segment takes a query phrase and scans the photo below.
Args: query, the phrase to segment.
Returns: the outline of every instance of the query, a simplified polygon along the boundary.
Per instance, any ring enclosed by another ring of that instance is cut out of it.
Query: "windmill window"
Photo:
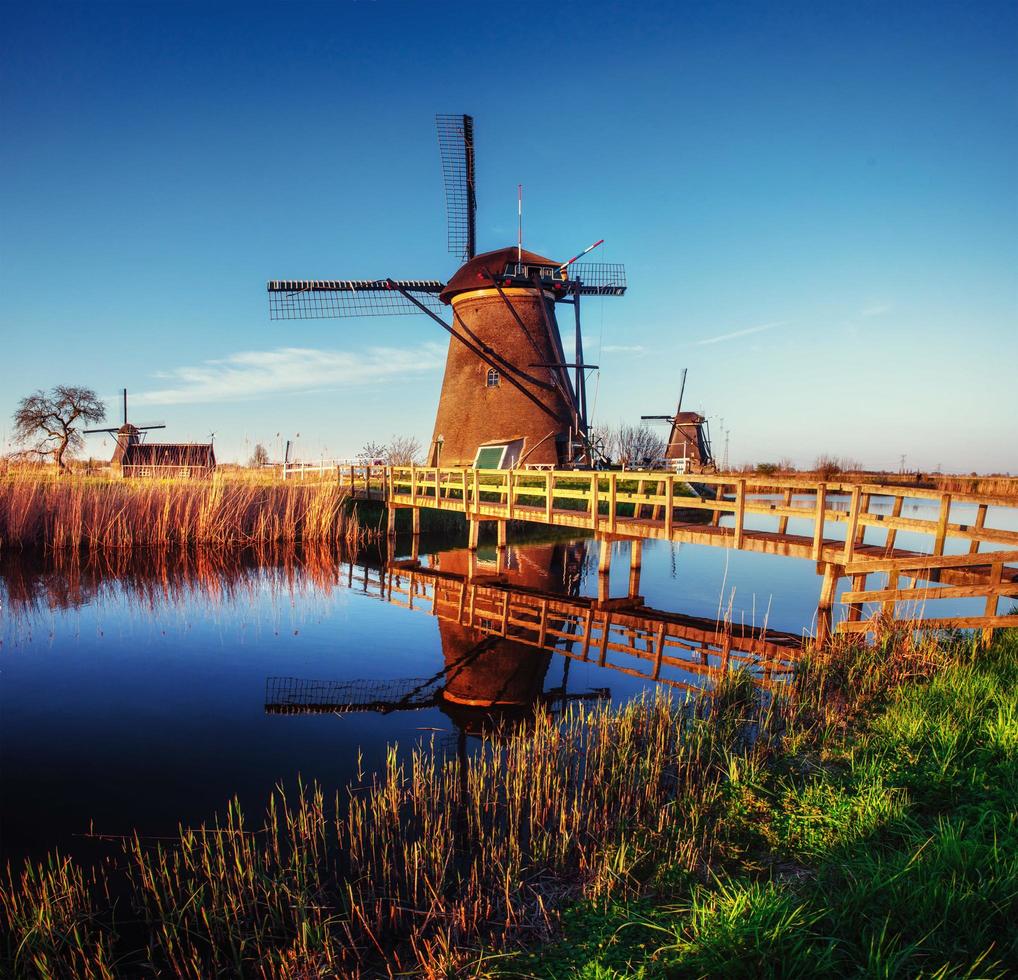
[[[487,373],[486,382],[487,387],[491,388],[500,386],[500,376],[498,371],[494,369],[489,369]]]

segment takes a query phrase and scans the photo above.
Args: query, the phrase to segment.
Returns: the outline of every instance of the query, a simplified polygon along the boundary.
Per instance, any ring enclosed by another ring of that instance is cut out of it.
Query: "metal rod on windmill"
[[[560,273],[565,270],[579,259],[586,255],[605,242],[603,238],[585,249],[583,251],[559,266],[557,271]]]

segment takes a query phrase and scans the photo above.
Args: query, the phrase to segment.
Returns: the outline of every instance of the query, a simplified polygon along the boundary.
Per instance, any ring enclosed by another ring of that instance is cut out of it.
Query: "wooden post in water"
[[[856,573],[851,578],[851,587],[852,591],[862,591],[866,589],[867,573]],[[847,617],[848,621],[853,622],[857,622],[861,620],[862,616],[862,603],[856,602],[850,604]]]
[[[420,535],[420,518],[421,508],[415,506],[412,510],[412,533],[415,539]]]
[[[639,593],[642,562],[642,539],[631,539],[630,544],[630,560],[628,594],[631,598],[637,596]]]
[[[603,601],[609,597],[610,570],[612,551],[612,542],[609,536],[605,535],[600,538],[600,548],[598,568],[598,598]]]
[[[390,503],[387,509],[387,535],[391,537],[395,535],[396,531],[396,514],[397,508]]]
[[[468,549],[471,551],[476,551],[478,546],[479,527],[480,521],[474,517],[468,520]]]
[[[501,550],[507,547],[507,531],[508,521],[504,520],[499,520],[497,523],[497,548]]]
[[[824,565],[824,570],[817,610],[816,644],[821,647],[829,642],[831,636],[833,607],[836,594],[838,580],[840,576],[840,567],[827,561]]]

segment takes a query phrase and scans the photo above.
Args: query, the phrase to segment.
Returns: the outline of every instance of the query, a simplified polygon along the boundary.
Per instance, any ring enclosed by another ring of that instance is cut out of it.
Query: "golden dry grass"
[[[244,546],[276,543],[357,544],[365,535],[347,504],[346,493],[331,482],[303,483],[237,480],[218,475],[210,480],[116,480],[104,477],[68,476],[59,479],[30,472],[0,477],[0,548],[76,549],[189,546],[195,545]]]

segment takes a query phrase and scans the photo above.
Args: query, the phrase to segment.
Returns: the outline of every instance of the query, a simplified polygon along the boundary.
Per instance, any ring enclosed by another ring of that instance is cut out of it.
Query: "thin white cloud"
[[[345,386],[383,383],[439,370],[444,364],[445,346],[437,343],[426,343],[408,349],[377,347],[357,352],[290,347],[264,351],[242,351],[196,365],[176,368],[156,375],[167,382],[167,387],[140,393],[132,400],[138,404],[161,405],[245,400],[274,393],[318,390]]]
[[[888,304],[875,304],[866,307],[860,311],[859,315],[864,318],[868,318],[880,316],[890,311],[892,307]]]
[[[601,348],[601,352],[610,353],[641,353],[645,351],[644,345],[606,345]]]
[[[764,331],[783,325],[788,321],[776,321],[774,322],[766,323],[725,334],[696,341],[695,345],[706,345],[718,343],[746,336]]]

